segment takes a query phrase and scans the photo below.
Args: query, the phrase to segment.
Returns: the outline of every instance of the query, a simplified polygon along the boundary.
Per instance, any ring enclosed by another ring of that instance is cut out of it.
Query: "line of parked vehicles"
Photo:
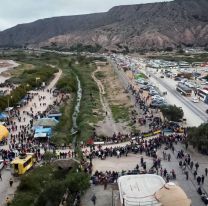
[[[151,102],[150,107],[153,108],[159,108],[165,106],[167,106],[167,103],[164,97],[162,97],[162,96],[158,91],[156,87],[149,82],[142,79],[140,80],[141,79],[137,80],[136,79],[136,83],[140,85],[140,92],[147,91],[149,95],[150,97],[151,95]],[[165,95],[164,93],[163,95]]]

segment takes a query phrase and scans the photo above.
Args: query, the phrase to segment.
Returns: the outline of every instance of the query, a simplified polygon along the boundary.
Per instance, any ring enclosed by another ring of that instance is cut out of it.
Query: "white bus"
[[[208,91],[206,91],[208,90],[198,89],[197,93],[199,97],[200,100],[208,104]]]

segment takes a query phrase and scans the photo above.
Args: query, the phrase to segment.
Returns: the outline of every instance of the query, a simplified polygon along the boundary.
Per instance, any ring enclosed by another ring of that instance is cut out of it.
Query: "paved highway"
[[[167,98],[168,103],[175,104],[182,107],[184,111],[185,115],[185,116],[188,120],[189,124],[189,126],[197,126],[201,124],[202,123],[207,122],[208,118],[208,116],[205,111],[208,106],[201,102],[199,103],[193,103],[190,98],[185,97],[180,94],[180,93],[176,91],[176,89],[174,85],[170,83],[170,79],[166,80],[158,77],[152,72],[149,72],[153,81],[159,84],[159,89],[162,85],[163,89],[165,88],[168,93],[169,97],[170,98]]]
[[[182,108],[184,112],[184,116],[187,120],[187,126],[198,126],[203,123],[208,121],[208,116],[205,111],[208,109],[208,105],[204,104],[203,102],[195,103],[192,102],[191,99],[183,96],[178,92],[176,90],[176,82],[171,79],[167,78],[162,79],[156,75],[160,75],[158,74],[155,75],[153,72],[155,70],[149,69],[151,70],[147,72],[151,75],[150,80],[152,82],[162,91],[166,91],[169,93],[166,97],[167,102],[170,104],[174,104]],[[115,73],[117,73],[120,79],[123,83],[124,87],[127,87],[129,79],[123,71],[124,70],[118,70],[118,68],[114,61],[110,61],[114,68]],[[143,72],[146,73],[147,70]]]

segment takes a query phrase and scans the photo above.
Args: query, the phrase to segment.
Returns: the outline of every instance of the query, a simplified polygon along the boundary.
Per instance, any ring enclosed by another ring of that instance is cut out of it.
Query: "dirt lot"
[[[101,98],[101,102],[103,101],[104,104],[103,107],[104,112],[106,112],[106,117],[104,121],[98,123],[97,132],[100,135],[111,135],[115,132],[116,133],[120,132],[123,133],[129,133],[131,130],[129,115],[133,106],[133,104],[132,104],[129,96],[125,91],[121,83],[116,75],[113,71],[112,67],[108,65],[105,66],[99,67],[98,66],[97,72],[96,70],[95,74],[97,81],[98,86],[99,86],[102,97]]]

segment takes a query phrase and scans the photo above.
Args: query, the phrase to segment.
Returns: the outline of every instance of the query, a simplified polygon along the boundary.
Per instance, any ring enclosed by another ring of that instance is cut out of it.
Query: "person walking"
[[[7,197],[5,201],[7,206],[11,205],[11,201],[9,197]]]
[[[107,183],[108,185],[107,178],[106,176],[104,179],[104,190],[108,189],[107,188]]]
[[[197,161],[195,165],[196,171],[198,171],[199,165],[199,163]]]
[[[201,177],[199,176],[198,175],[197,180],[198,185],[200,185],[201,181]]]
[[[117,154],[117,158],[121,157],[120,156],[120,151],[118,150],[116,152]]]
[[[187,181],[189,179],[189,175],[188,171],[185,171],[186,179]]]
[[[11,178],[10,177],[9,184],[11,188],[13,184],[13,179]]]
[[[194,164],[192,160],[190,163],[190,167],[192,171],[192,169]]]
[[[193,174],[194,174],[194,179],[196,179],[197,173],[196,169]]]
[[[92,201],[94,206],[96,205],[96,199],[97,199],[95,195],[94,193],[91,199],[91,201]]]
[[[208,173],[208,168],[205,168],[205,174],[207,177]]]
[[[204,184],[204,180],[205,178],[203,174],[201,177],[201,181],[203,185]]]

